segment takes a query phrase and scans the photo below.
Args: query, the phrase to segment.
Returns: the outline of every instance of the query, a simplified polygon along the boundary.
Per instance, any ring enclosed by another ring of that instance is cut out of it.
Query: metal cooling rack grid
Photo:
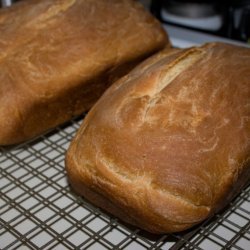
[[[70,189],[68,185],[64,168],[64,155],[72,138],[82,122],[83,117],[72,121],[63,127],[59,127],[54,131],[31,142],[12,148],[0,148],[0,249],[76,249],[92,249],[96,250],[109,249],[125,249],[129,250],[152,249],[236,249],[250,249],[250,186],[243,191],[230,205],[226,211],[218,215],[212,221],[204,223],[200,226],[185,234],[165,235],[152,238],[147,236],[138,229],[129,228],[114,218],[110,217],[97,208],[92,206],[81,198],[76,196]]]

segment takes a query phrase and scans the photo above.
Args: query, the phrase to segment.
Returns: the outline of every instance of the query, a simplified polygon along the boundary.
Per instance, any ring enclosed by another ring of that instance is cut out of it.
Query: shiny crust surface
[[[89,109],[113,81],[126,73],[140,61],[167,45],[169,45],[167,35],[156,19],[151,16],[141,5],[132,0],[31,0],[18,2],[11,7],[0,10],[0,120],[0,145],[17,143],[31,138]]]
[[[109,88],[86,117],[68,151],[66,160],[67,170],[70,182],[75,190],[97,205],[126,221],[153,233],[166,233],[184,230],[204,220],[223,207],[240,189],[249,180],[250,170],[250,49],[218,43],[211,43],[199,47],[182,50],[166,49],[147,60]]]

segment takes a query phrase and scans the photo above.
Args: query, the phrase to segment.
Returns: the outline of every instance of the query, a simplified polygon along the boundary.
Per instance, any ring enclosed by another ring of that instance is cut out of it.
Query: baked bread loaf
[[[167,36],[159,22],[138,3],[132,0],[31,0],[18,2],[11,7],[0,10],[0,141],[0,145],[14,144],[27,140],[46,131],[89,109],[113,81],[126,73],[139,62],[165,46],[169,45]]]
[[[98,206],[127,222],[154,233],[165,233],[185,230],[211,216],[228,203],[231,198],[249,181],[250,171],[250,49],[219,43],[210,43],[202,46],[181,50],[166,49],[145,61],[109,88],[87,115],[71,144],[66,157],[66,168],[70,183],[76,191]]]

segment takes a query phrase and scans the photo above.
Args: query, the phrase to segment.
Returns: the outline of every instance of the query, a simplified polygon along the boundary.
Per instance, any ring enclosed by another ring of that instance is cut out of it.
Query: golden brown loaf
[[[168,43],[167,35],[158,22],[139,4],[132,0],[31,0],[18,3],[9,8],[0,9],[0,144],[13,144],[29,139],[89,109],[113,80],[126,73],[141,60],[162,48]]]
[[[76,191],[98,206],[105,209],[125,221],[154,233],[164,233],[184,230],[202,221],[223,207],[240,189],[249,179],[250,171],[250,50],[226,44],[212,43],[200,47],[181,50],[164,50],[141,64],[109,88],[86,117],[71,145],[67,153],[66,167],[70,182]]]

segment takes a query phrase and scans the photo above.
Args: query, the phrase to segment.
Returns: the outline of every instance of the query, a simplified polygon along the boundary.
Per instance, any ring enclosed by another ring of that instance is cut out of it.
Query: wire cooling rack
[[[206,249],[210,250],[225,249],[250,249],[250,186],[246,187],[236,199],[221,213],[190,231],[184,233],[155,236],[147,234],[136,228],[129,227],[118,220],[106,214],[96,207],[94,207],[82,198],[75,195],[69,188],[64,167],[65,153],[73,136],[79,127],[84,117],[80,117],[63,126],[58,128],[53,131],[30,142],[10,148],[0,148],[0,249],[10,250],[15,249],[91,249],[95,250],[110,249],[126,249],[130,250],[151,249]]]

